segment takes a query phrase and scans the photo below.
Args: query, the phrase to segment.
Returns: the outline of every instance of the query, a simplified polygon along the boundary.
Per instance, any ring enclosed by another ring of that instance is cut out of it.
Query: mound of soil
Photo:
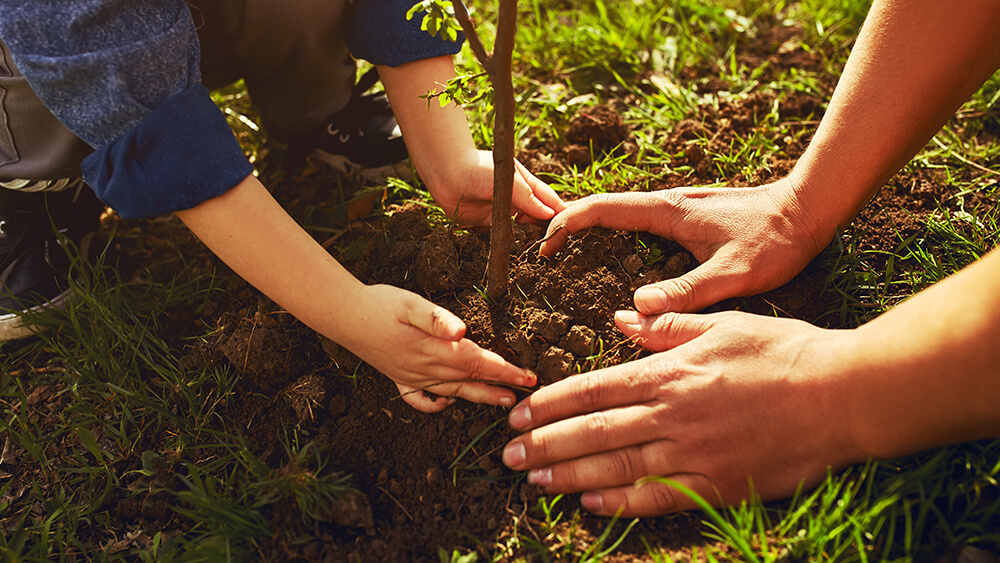
[[[218,325],[229,327],[194,354],[202,358],[223,358],[245,374],[238,399],[231,406],[232,423],[278,463],[280,434],[292,426],[303,429],[320,444],[331,466],[351,474],[357,491],[329,520],[318,540],[303,546],[294,541],[304,529],[296,506],[276,506],[272,514],[276,535],[266,547],[305,561],[380,560],[437,561],[437,546],[473,548],[477,540],[492,549],[514,535],[539,534],[542,525],[529,514],[541,492],[501,464],[501,447],[515,435],[505,424],[505,409],[461,402],[439,414],[422,414],[402,402],[393,384],[337,344],[316,336],[248,287],[230,293],[240,298],[225,307],[230,317]],[[418,293],[458,314],[468,325],[467,337],[518,365],[534,370],[542,386],[575,374],[641,357],[646,353],[627,340],[612,322],[614,310],[632,308],[632,294],[639,286],[677,276],[696,266],[696,261],[677,244],[651,235],[595,229],[576,234],[552,260],[538,256],[537,245],[546,225],[517,225],[510,273],[511,291],[501,302],[490,302],[483,293],[489,231],[434,224],[424,205],[391,205],[382,217],[369,223],[355,222],[332,253],[363,282],[392,284]],[[835,309],[830,292],[822,291],[828,273],[814,263],[788,284],[766,294],[721,302],[710,310],[736,309],[763,314],[789,316],[832,327],[843,321],[824,313]],[[728,144],[728,136],[753,122],[753,114],[770,109],[773,99],[754,95],[740,102],[725,103],[700,122],[683,122],[671,134],[666,146],[689,149],[690,176],[664,175],[657,189],[712,175],[690,141],[711,132],[712,143]],[[644,519],[617,551],[622,561],[645,553],[640,537],[669,550],[704,543],[698,514]],[[878,227],[908,216],[911,228],[933,210],[912,205],[944,187],[919,173],[896,179],[923,188],[904,191],[892,184],[862,215]],[[896,231],[878,228],[855,234],[860,244],[889,251],[898,241]],[[595,538],[608,526],[608,520],[586,516],[574,525],[580,538]],[[791,97],[785,104],[795,116],[812,116],[818,105]],[[620,139],[620,121],[608,118],[606,138]],[[777,159],[770,168],[773,175],[785,174],[791,164]],[[800,141],[789,143],[790,154],[796,157]],[[566,499],[562,509],[573,510],[576,499]],[[510,552],[505,559],[526,555]]]
[[[437,547],[471,546],[469,535],[489,545],[526,530],[513,530],[511,514],[521,517],[522,527],[538,526],[525,513],[538,502],[540,491],[501,464],[501,447],[515,434],[505,426],[506,410],[462,401],[440,414],[422,414],[402,402],[394,385],[340,346],[313,333],[249,288],[233,293],[249,300],[227,304],[231,317],[219,325],[230,327],[188,356],[187,361],[227,361],[245,376],[227,417],[257,444],[266,445],[265,459],[281,459],[280,438],[289,427],[304,429],[322,446],[331,466],[351,474],[359,493],[351,497],[316,544],[292,546],[302,521],[294,505],[274,508],[274,528],[282,531],[269,548],[285,550],[288,557],[311,561],[376,560],[420,561],[437,559]],[[355,261],[339,256],[355,275],[368,283],[386,283],[414,291],[458,314],[468,325],[468,337],[518,365],[535,370],[542,386],[598,367],[614,365],[645,354],[619,332],[612,321],[614,310],[631,308],[632,292],[641,285],[679,275],[697,263],[675,243],[644,234],[591,230],[574,237],[553,260],[537,254],[542,225],[516,225],[509,296],[492,304],[482,292],[489,232],[431,228],[423,205],[392,205],[384,218],[349,236],[368,245]],[[769,313],[776,301],[783,309],[806,315],[819,300],[820,277],[806,274],[774,296],[738,301],[742,307]],[[666,545],[699,543],[697,515],[643,521],[646,537],[656,537]],[[586,517],[580,524],[582,533],[597,537],[607,525],[606,519]],[[644,552],[636,536],[622,547],[622,554]],[[576,505],[566,500],[565,511]]]

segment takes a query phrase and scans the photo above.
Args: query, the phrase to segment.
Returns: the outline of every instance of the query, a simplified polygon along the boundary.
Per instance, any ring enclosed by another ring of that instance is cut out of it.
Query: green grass
[[[180,249],[166,264],[144,264],[132,278],[122,280],[110,257],[81,269],[71,309],[42,319],[51,328],[32,341],[0,345],[0,438],[6,464],[20,463],[34,471],[29,487],[10,479],[0,480],[0,560],[235,560],[271,557],[259,539],[275,535],[266,514],[276,506],[295,506],[307,531],[325,518],[326,508],[349,489],[351,480],[327,463],[328,454],[307,436],[290,428],[275,462],[228,425],[219,408],[231,400],[239,376],[229,369],[188,367],[180,360],[184,349],[212,331],[181,342],[163,333],[169,311],[204,307],[225,286],[227,273],[192,271]],[[613,101],[620,103],[640,151],[633,162],[616,156],[598,157],[599,165],[574,169],[551,184],[568,198],[610,191],[691,173],[682,156],[663,149],[670,131],[684,119],[697,119],[705,109],[758,94],[779,101],[722,147],[698,137],[716,177],[768,178],[775,159],[787,158],[785,138],[806,141],[814,126],[781,120],[777,103],[792,93],[822,98],[829,94],[825,78],[838,75],[869,4],[863,1],[695,0],[570,2],[557,0],[522,0],[515,58],[519,143],[561,143],[570,116],[584,106]],[[874,462],[831,475],[818,487],[780,504],[749,503],[726,510],[705,509],[705,544],[690,547],[684,558],[709,561],[737,558],[766,561],[907,561],[932,559],[966,544],[998,546],[1000,442],[988,441],[947,447],[898,460]],[[818,321],[854,327],[973,261],[1000,242],[997,208],[1000,75],[993,77],[909,166],[906,171],[935,171],[954,190],[915,234],[901,236],[891,252],[863,247],[864,225],[853,226],[826,250],[818,263],[829,273],[826,290],[839,304]],[[609,521],[601,536],[581,534],[579,510],[557,496],[512,517],[512,531],[495,544],[471,537],[469,550],[441,551],[442,561],[500,560],[515,552],[533,560],[599,561],[614,552],[633,527]],[[789,70],[764,78],[774,68],[745,64],[739,50],[757,35],[764,20],[800,25],[803,48],[822,57],[823,70]],[[186,523],[176,535],[140,533],[127,541],[128,522],[112,521],[108,506],[129,499],[152,499],[170,506]],[[238,136],[264,177],[279,173],[266,163],[267,147],[242,87],[216,94]],[[487,96],[467,108],[477,142],[489,146],[491,110]],[[419,182],[389,184],[390,198],[429,201]],[[461,478],[471,449],[493,425],[464,444],[453,464],[453,479]],[[649,561],[669,561],[676,555],[642,536]],[[478,16],[489,36],[492,3],[477,3]],[[460,57],[460,69],[475,74],[480,69],[466,50]],[[725,89],[706,94],[699,89],[709,77],[720,80]],[[341,207],[307,212],[328,214],[317,225],[347,214]],[[603,366],[598,349],[586,367]],[[120,232],[125,241],[143,236]],[[313,230],[317,238],[337,234]],[[313,216],[296,217],[311,226]]]

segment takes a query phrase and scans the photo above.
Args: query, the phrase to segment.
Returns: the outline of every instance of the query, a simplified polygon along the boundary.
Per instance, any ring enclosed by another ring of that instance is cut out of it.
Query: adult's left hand
[[[580,499],[584,508],[600,515],[648,516],[696,508],[695,503],[675,489],[654,482],[637,488],[633,484],[645,476],[666,476],[681,482],[715,505],[733,504],[754,494],[766,501],[791,496],[799,486],[813,486],[825,477],[829,468],[837,469],[868,458],[852,437],[848,405],[852,391],[848,368],[851,331],[828,331],[800,321],[729,312],[704,315],[669,313],[649,318],[634,312],[618,312],[616,322],[624,332],[658,354],[629,363],[569,378],[537,391],[513,409],[508,418],[512,427],[528,432],[510,442],[503,452],[503,462],[514,470],[530,470],[528,480],[553,494],[587,491]]]

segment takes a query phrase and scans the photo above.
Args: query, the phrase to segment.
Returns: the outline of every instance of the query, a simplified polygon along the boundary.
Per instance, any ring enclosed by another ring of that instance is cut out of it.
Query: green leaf
[[[77,427],[76,432],[81,441],[87,449],[96,459],[99,463],[104,464],[105,462],[103,453],[100,449],[93,434],[87,429],[83,427]]]

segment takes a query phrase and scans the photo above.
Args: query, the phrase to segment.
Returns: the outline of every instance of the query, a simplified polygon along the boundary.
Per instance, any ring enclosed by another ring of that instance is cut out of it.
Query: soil
[[[320,447],[330,466],[351,475],[356,492],[327,513],[315,539],[304,545],[296,539],[314,534],[291,501],[270,507],[274,537],[264,539],[260,549],[281,559],[309,561],[437,561],[438,547],[475,549],[476,541],[493,547],[516,535],[543,535],[535,508],[541,492],[501,464],[500,449],[515,434],[504,425],[505,409],[461,402],[438,414],[422,414],[402,402],[393,384],[342,347],[313,333],[236,277],[225,293],[207,308],[212,314],[190,319],[194,325],[220,327],[213,339],[187,351],[182,361],[193,368],[224,361],[242,374],[234,400],[224,409],[227,431],[237,429],[248,441],[263,449],[262,458],[276,468],[287,462],[280,440],[289,427],[304,430]],[[336,257],[364,282],[391,284],[418,293],[458,314],[468,325],[467,337],[518,365],[536,371],[541,386],[602,366],[619,364],[646,354],[620,334],[612,322],[614,310],[632,308],[632,294],[639,286],[679,275],[697,265],[690,254],[673,242],[646,234],[592,229],[571,237],[566,247],[551,260],[536,253],[546,225],[516,224],[509,295],[500,302],[490,302],[483,293],[488,230],[443,224],[422,205],[397,202],[372,219],[356,221],[327,243]],[[931,171],[900,174],[861,215],[867,229],[850,234],[857,245],[874,250],[893,251],[900,239],[920,231],[948,183]],[[666,188],[716,180],[702,150],[690,141],[707,136],[723,147],[734,133],[745,131],[775,100],[757,94],[679,124],[665,143],[670,151],[683,150],[691,167],[687,175],[667,174],[649,186],[620,186],[621,190]],[[828,273],[818,260],[788,284],[766,294],[722,302],[709,310],[733,309],[799,318],[830,327],[841,326],[839,317],[825,314],[839,306],[832,292],[823,292]],[[704,543],[700,514],[683,514],[642,520],[608,561],[631,561],[647,552],[639,538],[679,554]],[[619,151],[628,135],[613,107],[602,106],[574,117],[573,144]],[[137,520],[154,529],[177,525],[176,515],[165,509],[164,500],[127,497],[118,502],[117,513],[123,523]],[[325,205],[321,194],[302,186],[280,195],[285,205],[313,215]],[[781,101],[789,117],[816,119],[819,101],[792,96]],[[578,542],[598,537],[608,525],[607,519],[584,516],[576,524]],[[788,142],[788,160],[773,161],[769,168],[774,178],[788,171],[805,140]],[[568,151],[545,153],[547,160],[568,167]],[[732,184],[768,181],[768,177],[738,178]],[[569,497],[560,506],[569,513],[578,505]],[[519,156],[524,160],[538,159],[538,148]],[[503,560],[527,555],[513,550]],[[614,538],[625,528],[617,524]]]
[[[323,514],[318,528],[304,525],[299,508],[289,499],[267,509],[274,537],[260,539],[260,551],[282,561],[438,561],[438,547],[475,549],[477,540],[490,549],[515,535],[541,537],[546,533],[534,509],[541,493],[500,463],[501,447],[516,434],[505,426],[506,410],[460,401],[441,414],[423,414],[404,404],[392,383],[338,345],[315,334],[236,277],[200,311],[169,311],[169,329],[184,366],[226,365],[242,374],[233,397],[220,411],[219,430],[241,434],[276,472],[291,469],[281,442],[289,429],[298,428],[316,442],[329,466],[352,476],[353,494]],[[483,292],[488,231],[456,227],[429,215],[425,206],[399,202],[371,218],[353,220],[344,231],[322,243],[363,282],[391,284],[418,293],[458,314],[467,323],[469,338],[518,365],[535,370],[542,386],[598,367],[622,363],[646,354],[618,332],[612,321],[614,310],[632,308],[632,294],[639,286],[678,275],[696,266],[696,261],[676,243],[646,234],[591,229],[573,237],[554,259],[541,258],[536,251],[545,225],[518,224],[515,231],[510,294],[500,302],[489,302]],[[736,173],[723,179],[697,139],[710,139],[709,149],[727,147],[733,135],[748,133],[777,102],[782,120],[810,128],[821,116],[825,99],[798,92],[779,99],[763,94],[721,102],[678,124],[664,139],[667,153],[682,155],[684,171],[664,171],[655,183],[616,186],[617,191],[650,190],[723,181],[735,186],[755,184],[785,175],[808,141],[808,135],[775,138],[785,153],[752,178]],[[865,227],[849,234],[852,241],[865,249],[893,251],[901,239],[919,233],[949,187],[943,173],[923,170],[899,174],[860,216]],[[620,117],[622,101],[585,110],[570,120],[565,144],[537,143],[518,157],[542,176],[560,174],[608,150],[634,155],[629,129]],[[829,273],[818,259],[787,285],[763,295],[725,301],[710,310],[733,309],[798,318],[832,327],[840,326],[835,295],[823,290]],[[141,229],[143,237],[119,236],[115,245],[135,263],[155,263],[156,240],[171,239],[170,251],[183,250],[193,270],[225,269],[175,219],[129,223],[113,218],[122,234]],[[639,537],[674,554],[705,543],[699,513],[642,520],[607,561],[633,561],[647,552]],[[176,530],[191,526],[170,508],[170,497],[159,495],[113,495],[106,508],[123,529]],[[282,203],[297,216],[333,216],[328,177],[314,163],[272,186]],[[747,60],[769,61],[773,68],[821,64],[816,55],[794,48],[795,29],[745,47]],[[566,534],[575,525],[578,542],[598,537],[609,520],[584,516],[575,524],[568,521],[577,501],[569,496],[558,505],[568,514],[559,528]],[[169,476],[180,459],[157,467],[169,487],[182,486]],[[726,87],[707,80],[700,87],[705,93]],[[198,346],[186,337],[214,334]],[[527,555],[511,550],[502,560]],[[617,537],[625,527],[620,522],[610,536]]]

